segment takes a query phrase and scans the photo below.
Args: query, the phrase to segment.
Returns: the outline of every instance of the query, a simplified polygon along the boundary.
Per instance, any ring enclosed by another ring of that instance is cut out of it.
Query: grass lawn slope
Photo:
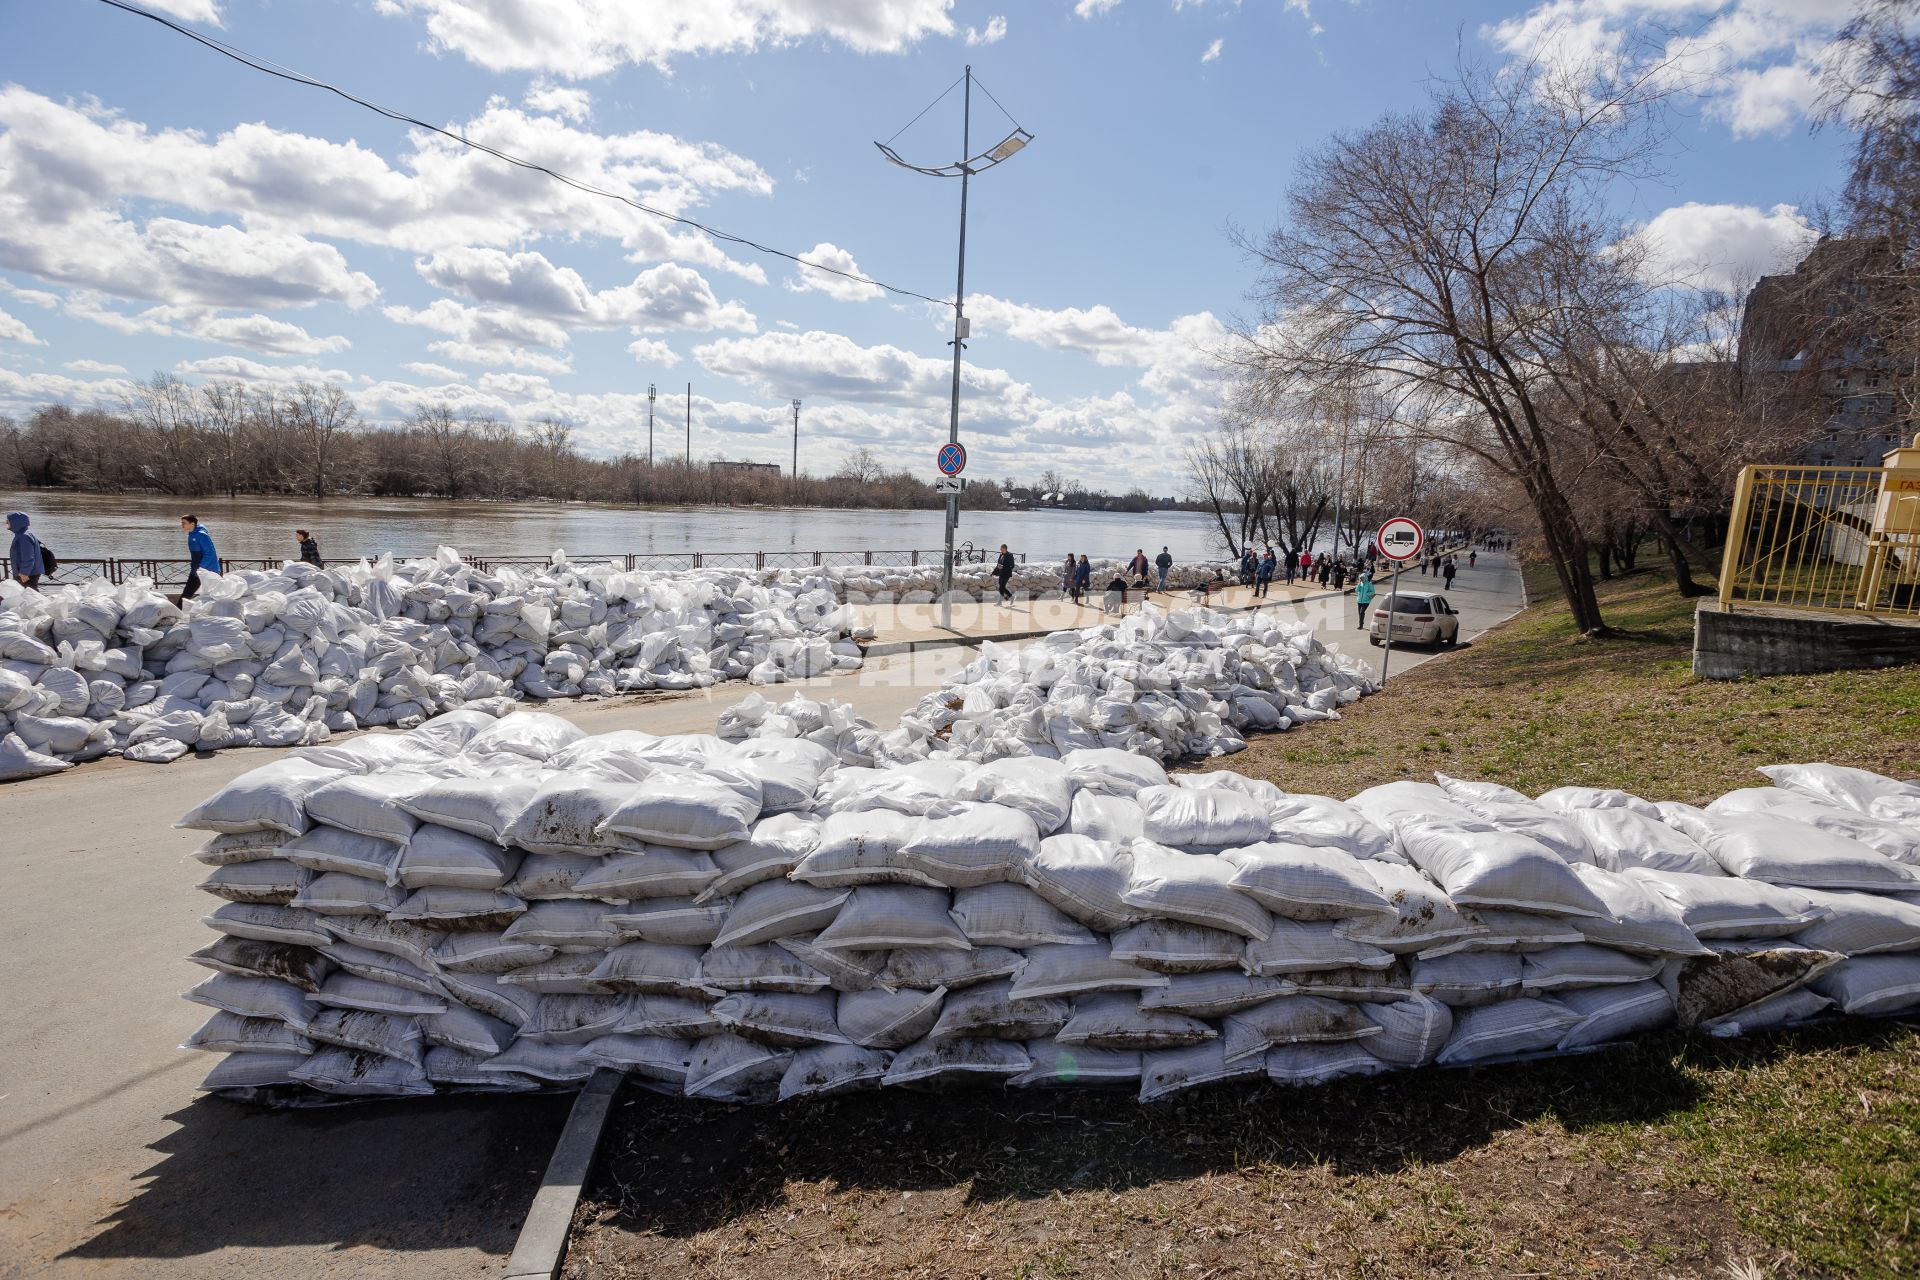
[[[725,1108],[626,1091],[579,1213],[566,1275],[574,1277],[1211,1277],[1920,1276],[1920,1035],[1910,1023],[1853,1021],[1722,1042],[1676,1034],[1585,1057],[1466,1070],[1429,1070],[1294,1091],[1253,1083],[1203,1091],[1144,1109],[1127,1093],[874,1094],[776,1109]],[[1577,644],[1563,609],[1541,604],[1447,659],[1425,665],[1332,722],[1261,740],[1221,764],[1296,789],[1344,796],[1373,783],[1445,771],[1537,791],[1567,783],[1619,786],[1653,797],[1699,801],[1757,780],[1756,764],[1821,759],[1920,775],[1920,668],[1709,684],[1688,674],[1691,608],[1649,573],[1602,585],[1604,606],[1623,639]]]

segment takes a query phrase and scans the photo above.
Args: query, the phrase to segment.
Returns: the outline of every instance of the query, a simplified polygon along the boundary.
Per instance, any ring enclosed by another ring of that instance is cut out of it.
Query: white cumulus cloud
[[[835,271],[865,276],[851,253],[829,242],[821,242],[800,256],[807,261],[831,269],[818,271],[803,265],[798,267],[786,286],[796,292],[819,292],[841,301],[865,301],[883,297],[884,291],[879,286],[849,279]]]
[[[1221,57],[1224,43],[1223,38],[1215,38],[1201,55],[1200,61],[1204,64],[1216,61]]]
[[[1648,251],[1647,273],[1653,282],[1676,280],[1723,290],[1735,290],[1749,285],[1760,275],[1789,268],[1816,239],[1816,232],[1793,205],[1779,204],[1766,211],[1747,205],[1687,203],[1662,211],[1638,231]]]

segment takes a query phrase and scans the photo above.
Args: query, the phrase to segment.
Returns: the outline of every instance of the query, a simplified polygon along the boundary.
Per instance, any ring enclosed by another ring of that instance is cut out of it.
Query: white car
[[[1397,644],[1452,645],[1458,641],[1460,624],[1458,615],[1443,596],[1401,591],[1393,602],[1392,641]],[[1369,642],[1375,646],[1381,645],[1386,635],[1389,593],[1383,591],[1377,594],[1369,628]]]

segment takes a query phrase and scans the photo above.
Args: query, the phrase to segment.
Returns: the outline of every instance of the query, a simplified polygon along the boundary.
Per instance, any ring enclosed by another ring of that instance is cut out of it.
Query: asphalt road
[[[195,1093],[214,1056],[176,1050],[206,1012],[177,996],[208,973],[183,958],[212,937],[199,920],[217,903],[194,888],[206,870],[189,857],[202,835],[173,829],[172,820],[224,783],[279,753],[244,749],[157,766],[102,760],[55,776],[0,787],[0,885],[4,885],[6,946],[0,948],[0,1280],[31,1276],[192,1277],[470,1277],[503,1265],[567,1109],[567,1098],[514,1097],[383,1103],[287,1112],[262,1111]],[[882,659],[808,691],[850,701],[861,714],[887,726],[973,653],[956,648]],[[655,732],[711,731],[716,715],[748,692],[738,685],[700,693],[551,706],[592,733],[632,727]],[[1469,637],[1520,607],[1518,576],[1497,556],[1464,573],[1450,594]],[[1371,656],[1349,596],[1288,606],[1345,651]],[[1395,650],[1393,672],[1433,659],[1434,652]]]

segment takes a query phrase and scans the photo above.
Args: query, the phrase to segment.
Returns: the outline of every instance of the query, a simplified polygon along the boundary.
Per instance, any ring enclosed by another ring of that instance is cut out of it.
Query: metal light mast
[[[964,312],[964,290],[967,204],[970,176],[1007,160],[1034,138],[1030,132],[1016,125],[1014,130],[991,149],[976,156],[970,155],[970,121],[971,91],[974,81],[969,64],[964,73],[962,160],[938,167],[916,166],[905,161],[888,144],[875,142],[887,160],[901,167],[932,176],[961,178],[958,260],[954,306],[953,368],[950,401],[949,443],[959,443],[958,431],[963,350],[970,331]],[[940,599],[941,605],[940,624],[943,629],[952,629],[951,604],[953,585],[954,543],[960,495],[949,492],[946,505],[945,542]]]

